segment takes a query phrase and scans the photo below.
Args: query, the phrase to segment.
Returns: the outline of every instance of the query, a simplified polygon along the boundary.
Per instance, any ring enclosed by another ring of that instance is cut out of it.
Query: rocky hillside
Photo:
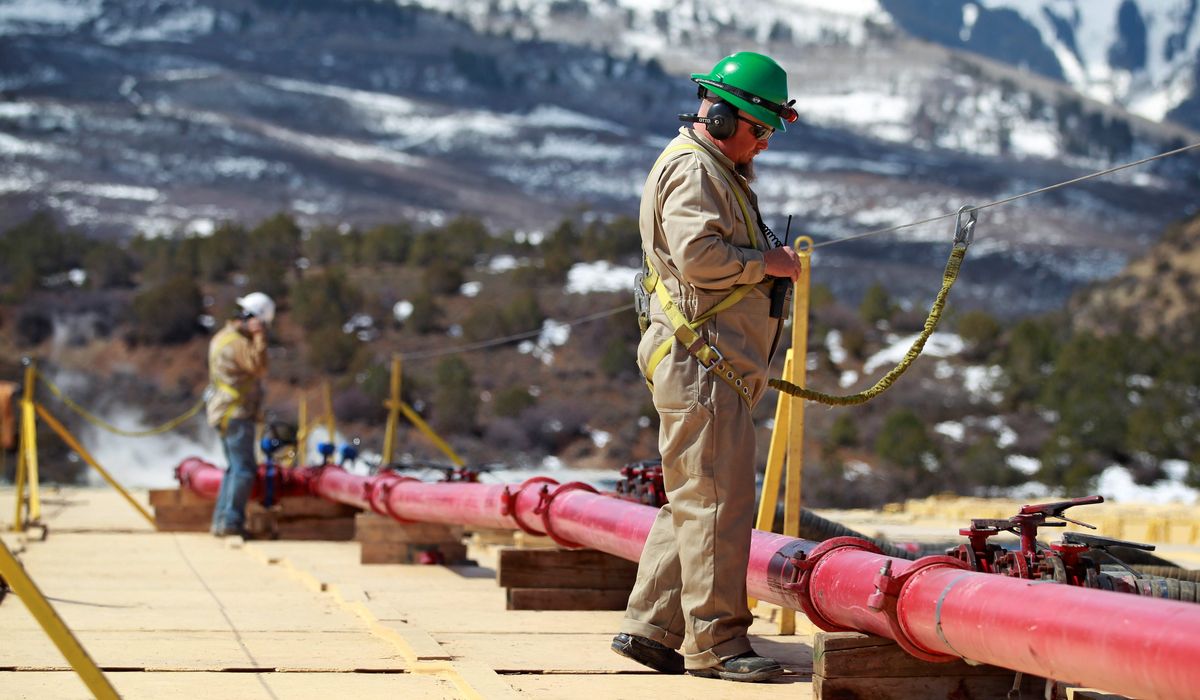
[[[757,49],[776,55],[787,67],[802,117],[761,156],[760,200],[764,216],[776,229],[794,215],[793,230],[820,241],[915,221],[968,204],[995,200],[1200,139],[1086,99],[1065,83],[1038,78],[963,51],[914,39],[871,2],[760,2],[753,13],[737,13],[715,0],[690,0],[669,11],[665,3],[436,0],[401,5],[370,0],[116,2],[48,1],[0,5],[0,227],[7,228],[42,210],[88,236],[127,241],[131,236],[207,236],[227,220],[247,225],[286,210],[308,228],[341,223],[361,227],[404,220],[435,227],[463,213],[480,217],[496,230],[543,232],[580,211],[599,219],[633,214],[647,167],[695,100],[685,75],[736,49]],[[1183,156],[989,212],[980,222],[974,274],[963,275],[959,298],[1014,316],[1058,308],[1076,286],[1116,273],[1169,223],[1192,213],[1198,188],[1196,159]],[[853,304],[877,280],[906,302],[919,303],[944,254],[950,227],[941,224],[821,249],[817,278]]]
[[[1107,333],[1115,333],[1131,330],[1142,336],[1160,336],[1185,342],[1194,342],[1200,334],[1200,215],[1168,228],[1162,239],[1144,255],[1133,261],[1113,279],[1082,291],[1075,296],[1071,305],[1076,325]]]

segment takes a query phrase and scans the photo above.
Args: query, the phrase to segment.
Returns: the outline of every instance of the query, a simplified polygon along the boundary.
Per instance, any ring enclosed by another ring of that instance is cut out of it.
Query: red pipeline
[[[855,630],[893,639],[911,654],[930,661],[966,659],[1145,699],[1184,700],[1200,696],[1200,605],[974,572],[952,557],[926,557],[915,562],[885,556],[865,540],[845,537],[818,543],[755,530],[746,580],[751,597],[803,611],[817,626],[828,631]],[[281,495],[312,495],[370,510],[403,522],[431,522],[519,530],[550,537],[565,547],[590,547],[632,561],[638,560],[657,509],[599,493],[588,485],[535,477],[520,484],[428,483],[390,473],[367,477],[354,475],[334,466],[279,470],[275,492]],[[176,471],[181,485],[211,499],[216,497],[223,471],[194,457],[181,463]]]

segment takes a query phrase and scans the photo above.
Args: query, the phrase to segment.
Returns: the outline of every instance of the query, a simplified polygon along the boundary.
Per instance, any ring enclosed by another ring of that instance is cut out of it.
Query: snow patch
[[[1200,492],[1186,485],[1179,479],[1170,477],[1159,480],[1148,486],[1136,484],[1128,470],[1118,465],[1112,465],[1104,470],[1097,479],[1096,491],[1108,500],[1119,502],[1139,502],[1159,504],[1179,503],[1185,505],[1196,505],[1200,498]],[[1179,470],[1175,469],[1173,474],[1180,476]]]
[[[1023,455],[1009,455],[1005,461],[1008,466],[1026,475],[1031,476],[1037,473],[1041,467],[1041,462],[1036,458]]]
[[[863,369],[864,373],[870,373],[884,366],[897,364],[905,357],[914,342],[919,338],[920,334],[914,334],[897,340],[893,344],[869,357],[865,363]],[[965,343],[958,334],[935,332],[928,339],[921,354],[931,357],[948,357],[960,354],[965,347]]]
[[[576,263],[568,272],[565,292],[569,294],[585,294],[595,292],[632,292],[635,277],[638,272],[636,268],[614,265],[606,261],[584,263]]]
[[[934,431],[939,434],[943,435],[957,442],[962,442],[965,436],[965,427],[961,422],[953,421],[940,422],[934,426]]]
[[[552,348],[564,345],[568,342],[571,332],[571,328],[568,324],[549,319],[544,321],[540,334],[536,340],[527,340],[520,343],[517,348],[519,352],[533,356],[547,366],[553,364],[554,356]]]

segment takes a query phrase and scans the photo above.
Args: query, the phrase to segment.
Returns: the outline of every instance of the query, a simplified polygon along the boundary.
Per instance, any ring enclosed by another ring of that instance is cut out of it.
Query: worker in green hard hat
[[[660,510],[645,544],[623,622],[611,645],[615,652],[660,671],[743,681],[765,681],[783,674],[780,663],[754,653],[746,634],[753,619],[747,605],[746,575],[755,507],[756,438],[751,412],[767,389],[767,371],[782,330],[784,313],[771,316],[770,291],[777,280],[796,280],[801,268],[795,251],[779,242],[762,220],[753,190],[753,160],[797,115],[787,98],[787,73],[770,57],[743,51],[720,60],[710,72],[691,75],[699,87],[699,112],[679,116],[686,124],[658,158],[645,183],[639,212],[644,264],[635,293],[644,330],[637,359],[660,417],[659,443],[668,502]]]

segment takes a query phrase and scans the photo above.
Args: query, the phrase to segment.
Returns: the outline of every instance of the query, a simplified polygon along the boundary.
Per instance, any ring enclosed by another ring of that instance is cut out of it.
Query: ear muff
[[[706,115],[708,119],[707,126],[708,133],[712,138],[722,141],[732,137],[737,130],[738,122],[738,109],[724,100],[715,102],[711,105]]]

